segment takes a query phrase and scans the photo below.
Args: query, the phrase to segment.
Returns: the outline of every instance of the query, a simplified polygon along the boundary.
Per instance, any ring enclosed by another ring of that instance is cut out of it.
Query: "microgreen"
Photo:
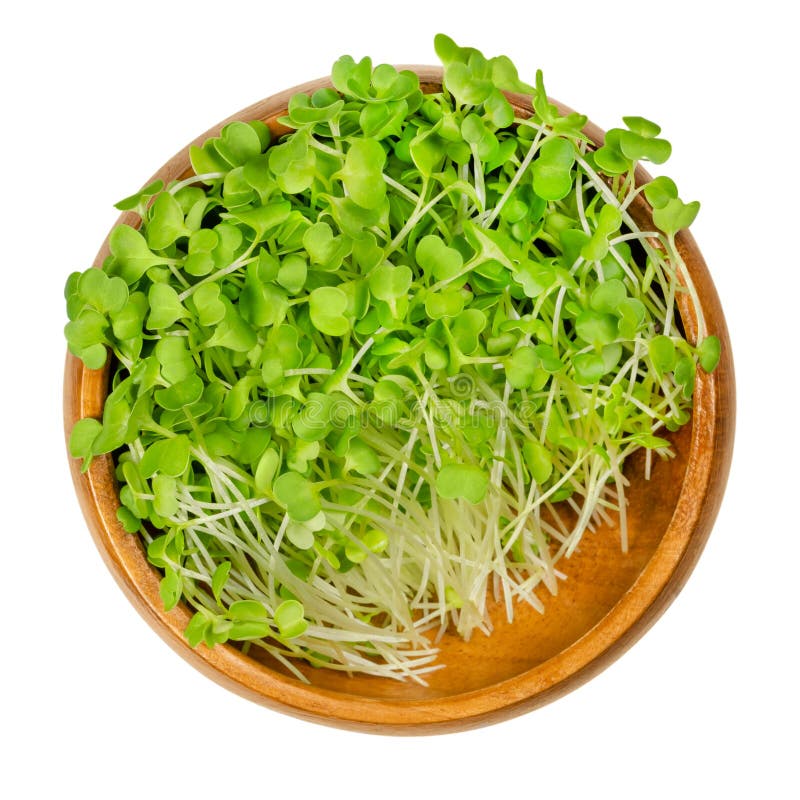
[[[309,297],[309,313],[311,320],[316,328],[323,333],[332,336],[342,336],[347,333],[350,328],[350,323],[346,315],[348,303],[347,293],[336,287],[328,286],[323,286],[313,290]]]
[[[275,141],[261,121],[234,121],[189,154],[195,175],[166,186],[159,180],[116,204],[139,215],[142,224],[116,226],[103,267],[70,274],[66,290],[68,349],[93,370],[112,360],[110,389],[101,418],[77,421],[68,448],[87,470],[95,456],[113,452],[120,486],[119,526],[144,540],[166,610],[183,602],[194,612],[185,634],[192,647],[233,642],[263,649],[304,680],[295,659],[332,669],[422,680],[437,655],[423,634],[451,626],[464,636],[491,629],[486,600],[489,589],[505,599],[509,617],[517,599],[542,607],[535,590],[541,580],[554,591],[557,561],[575,551],[584,532],[625,508],[625,459],[640,447],[669,455],[668,432],[689,421],[695,384],[720,361],[721,343],[706,327],[701,307],[676,245],[676,234],[693,221],[700,205],[680,200],[676,183],[664,176],[638,187],[633,174],[638,161],[664,162],[672,150],[655,122],[627,115],[598,148],[584,134],[585,116],[562,113],[547,97],[541,72],[528,85],[507,56],[491,57],[439,34],[434,44],[445,70],[442,90],[424,94],[415,73],[345,55],[332,66],[332,87],[292,97],[280,122],[291,131]],[[693,306],[698,341],[687,340],[677,322],[679,295]],[[627,209],[641,191],[653,210],[654,229],[639,227]],[[505,92],[527,94],[534,111],[522,115]],[[627,548],[625,514],[620,513],[621,547]]]
[[[438,473],[436,481],[436,490],[440,497],[447,499],[463,498],[473,504],[479,503],[485,498],[488,487],[488,475],[477,466],[466,464],[449,464]]]
[[[386,195],[386,184],[383,179],[382,171],[385,163],[385,152],[376,140],[366,138],[352,141],[346,155],[343,168],[338,173],[345,191],[359,207],[370,209],[378,208],[382,203]]]

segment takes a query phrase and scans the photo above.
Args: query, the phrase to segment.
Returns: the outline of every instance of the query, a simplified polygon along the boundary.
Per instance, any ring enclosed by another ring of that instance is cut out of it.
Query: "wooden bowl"
[[[547,611],[542,615],[520,604],[510,625],[499,608],[493,617],[496,628],[490,639],[477,632],[468,644],[454,635],[444,636],[439,661],[447,666],[429,676],[429,686],[307,668],[312,685],[300,682],[275,663],[256,660],[230,645],[190,649],[182,634],[191,614],[183,605],[165,613],[159,595],[159,574],[147,561],[139,537],[126,533],[116,519],[118,495],[111,456],[96,458],[87,474],[81,474],[78,460],[71,460],[72,476],[87,523],[107,566],[138,611],[175,651],[216,682],[262,705],[324,724],[379,733],[421,734],[470,728],[515,716],[551,701],[584,683],[610,664],[647,631],[683,587],[706,542],[721,501],[732,454],[735,407],[733,369],[729,339],[719,299],[702,256],[690,233],[682,230],[676,241],[698,290],[708,329],[720,338],[723,356],[713,375],[698,374],[693,421],[674,436],[675,459],[655,462],[650,481],[644,480],[643,459],[633,456],[624,469],[630,481],[628,518],[630,550],[623,555],[616,531],[605,529],[586,534],[574,556],[558,564],[568,577],[559,584],[558,595],[540,594]],[[65,373],[64,417],[67,436],[78,418],[101,415],[108,388],[108,372],[87,370],[80,360],[68,354]],[[294,91],[310,92],[331,83],[322,78],[261,101],[235,114],[231,119],[262,119],[276,135],[287,131],[277,123]],[[153,175],[167,182],[181,178],[189,169],[188,146]],[[433,67],[410,67],[420,75],[423,90],[432,91],[441,87],[441,70]],[[687,303],[681,310],[688,337],[694,337],[695,320]],[[530,114],[530,104],[522,96],[508,95],[519,114]],[[641,197],[632,211],[644,222],[651,212]],[[225,120],[197,139],[196,143],[218,134]],[[586,132],[601,143],[603,131],[590,124]],[[94,263],[99,266],[109,251],[106,239]],[[139,217],[125,212],[119,220],[136,226]]]

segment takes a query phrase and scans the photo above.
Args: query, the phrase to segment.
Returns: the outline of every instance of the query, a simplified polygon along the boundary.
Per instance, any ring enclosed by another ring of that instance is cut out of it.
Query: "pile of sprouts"
[[[666,435],[689,421],[696,371],[715,368],[720,342],[707,334],[696,292],[675,245],[675,233],[690,224],[700,206],[681,201],[674,183],[665,176],[640,186],[632,178],[638,161],[664,162],[671,151],[657,124],[630,116],[598,147],[583,133],[586,117],[561,113],[546,97],[541,74],[528,86],[507,57],[488,58],[441,35],[434,42],[445,69],[442,90],[423,95],[416,74],[344,56],[333,65],[332,87],[293,97],[281,122],[290,131],[275,141],[261,121],[235,121],[190,153],[194,175],[166,186],[159,181],[117,205],[139,215],[140,226],[117,225],[103,268],[73,273],[67,282],[68,347],[92,369],[102,368],[111,353],[111,387],[101,419],[80,419],[71,434],[71,451],[88,469],[94,456],[113,452],[120,489],[119,521],[129,533],[143,537],[150,562],[162,571],[161,594],[167,610],[183,601],[194,613],[185,634],[193,647],[235,642],[264,650],[305,681],[298,664],[419,681],[436,665],[436,641],[449,629],[466,638],[492,632],[491,606],[511,620],[520,602],[544,612],[540,586],[555,594],[562,564],[586,534],[604,523],[618,529],[623,552],[627,546],[624,460],[638,448],[665,457],[671,453]],[[677,312],[677,296],[685,294],[697,320],[697,341],[686,341]],[[642,191],[653,209],[652,225],[638,226],[629,207]],[[532,114],[509,102],[508,92],[524,95]]]

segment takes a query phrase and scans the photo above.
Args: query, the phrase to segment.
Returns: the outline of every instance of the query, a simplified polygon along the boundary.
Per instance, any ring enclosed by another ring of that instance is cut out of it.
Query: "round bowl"
[[[95,458],[89,471],[82,475],[79,460],[70,459],[73,480],[87,524],[110,571],[141,615],[175,651],[214,681],[264,706],[324,724],[379,733],[421,734],[466,729],[512,717],[549,702],[584,683],[615,660],[651,627],[684,585],[703,548],[719,508],[731,461],[735,412],[734,378],[730,344],[720,302],[705,263],[692,235],[683,230],[676,242],[698,291],[709,332],[718,335],[722,345],[721,362],[713,374],[698,373],[692,421],[671,438],[676,458],[654,463],[650,480],[645,480],[642,451],[627,461],[629,552],[622,553],[615,530],[606,528],[585,536],[576,552],[558,566],[566,575],[555,597],[543,591],[544,615],[519,603],[511,625],[502,613],[494,614],[495,631],[490,638],[478,633],[468,643],[449,633],[442,640],[439,661],[447,667],[428,675],[428,686],[366,676],[351,677],[324,669],[302,668],[313,682],[305,685],[276,663],[251,657],[230,645],[190,648],[182,633],[191,615],[184,605],[165,613],[159,594],[159,572],[147,562],[140,537],[126,533],[115,517],[119,502],[111,455]],[[64,418],[67,436],[78,418],[101,415],[108,388],[108,370],[88,371],[80,360],[68,354],[65,373]],[[262,119],[276,136],[288,131],[276,121],[285,113],[291,94],[332,85],[326,77],[283,92],[242,110],[198,138],[195,144],[217,134],[230,119]],[[190,168],[188,146],[159,169],[151,180],[179,180]],[[409,67],[418,73],[424,91],[441,89],[442,70],[432,67]],[[651,210],[641,195],[631,211],[640,223],[649,219]],[[696,322],[687,303],[681,308],[683,324],[691,340]],[[530,102],[520,95],[508,95],[518,114],[530,114]],[[590,124],[586,133],[599,144],[604,132]],[[97,267],[109,253],[107,239],[94,262]],[[138,217],[129,211],[119,221],[137,226]],[[642,170],[637,176],[640,181],[649,178]]]

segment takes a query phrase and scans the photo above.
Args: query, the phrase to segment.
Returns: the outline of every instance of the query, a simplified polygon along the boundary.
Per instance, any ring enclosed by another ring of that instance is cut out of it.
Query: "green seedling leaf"
[[[307,524],[296,522],[290,522],[286,529],[286,536],[290,543],[299,550],[309,550],[314,546],[315,540],[314,531]]]
[[[719,362],[721,351],[721,346],[719,338],[714,335],[706,337],[700,345],[698,351],[699,363],[705,372],[710,373],[714,371]]]
[[[202,379],[196,375],[191,375],[186,378],[177,382],[168,388],[155,391],[154,396],[157,403],[163,408],[169,410],[179,410],[185,407],[193,405],[199,401],[202,396],[204,385]]]
[[[143,207],[150,198],[162,191],[164,185],[163,181],[159,179],[148,185],[138,192],[123,199],[117,202],[114,207],[121,211],[136,210],[143,210]]]
[[[534,190],[538,196],[545,200],[551,201],[563,199],[570,191],[573,181],[571,174],[571,170],[574,163],[575,153],[573,144],[565,138],[551,138],[544,142],[539,151],[539,157],[532,163],[533,184]]]
[[[621,280],[615,279],[611,279],[597,285],[592,292],[590,302],[591,308],[596,311],[603,313],[618,313],[623,302],[627,297],[627,292],[624,285]]]
[[[164,258],[153,253],[140,232],[127,225],[118,225],[112,232],[109,238],[109,248],[115,260],[115,268],[120,276],[129,286],[137,282],[149,268],[165,263]]]
[[[308,266],[305,258],[298,254],[292,254],[284,258],[278,270],[276,278],[277,282],[291,295],[298,294],[306,283],[308,271]]]
[[[434,38],[434,48],[437,55],[445,66],[457,62],[465,63],[472,52],[476,52],[471,48],[459,47],[452,38],[442,33],[437,33]]]
[[[518,70],[509,57],[503,55],[490,58],[489,63],[491,70],[491,78],[493,83],[500,90],[530,95],[535,91],[534,87],[522,81],[519,77]]]
[[[87,349],[95,345],[103,345],[106,341],[106,330],[108,326],[107,318],[103,315],[91,308],[85,308],[76,318],[65,325],[64,332],[72,352],[80,356]]]
[[[395,101],[388,101],[384,104],[368,104],[360,111],[359,122],[361,129],[365,136],[379,140],[384,139],[389,136],[400,136],[403,123],[408,112],[408,103],[403,99]]]
[[[581,256],[588,261],[600,260],[605,257],[609,250],[609,244],[608,239],[619,230],[622,223],[622,217],[620,211],[611,205],[604,205],[600,211],[596,223],[596,228],[588,242],[581,249]]]
[[[606,174],[612,176],[620,175],[630,169],[632,165],[629,159],[625,157],[618,148],[618,141],[615,141],[615,132],[619,134],[618,130],[613,129],[607,133],[605,144],[596,150],[594,154],[594,159],[595,163],[600,170]]]
[[[238,211],[230,214],[232,218],[252,229],[255,234],[255,241],[262,241],[268,233],[272,232],[288,219],[291,208],[291,204],[287,201],[278,201],[265,205]]]
[[[272,633],[272,627],[268,622],[258,621],[243,621],[237,620],[232,623],[228,635],[228,639],[236,641],[250,641],[269,637]]]
[[[488,161],[496,155],[499,144],[494,134],[484,123],[483,119],[476,114],[470,114],[464,120],[461,127],[461,134],[464,140],[470,144],[479,158],[483,161]],[[507,103],[501,93],[500,98]]]
[[[261,123],[247,123],[239,121],[234,121],[223,127],[220,137],[216,142],[217,152],[233,167],[241,166],[254,157],[260,154],[263,147],[262,138],[263,136],[268,144],[269,138],[268,129]]]
[[[164,283],[156,283],[151,286],[148,296],[148,301],[150,308],[150,312],[147,322],[147,327],[154,330],[170,327],[180,318],[189,315],[180,300],[176,291],[172,286]]]
[[[526,261],[517,267],[513,275],[513,280],[521,286],[526,296],[530,298],[535,298],[553,287],[556,281],[555,271],[549,264]]]
[[[266,609],[262,603],[252,600],[238,600],[231,604],[228,610],[228,616],[233,620],[247,622],[265,622],[269,619]]]
[[[688,399],[692,396],[694,389],[696,377],[696,368],[695,361],[689,356],[683,356],[677,360],[674,369],[674,375],[675,381],[682,389],[684,397]]]
[[[179,435],[169,439],[158,440],[149,446],[145,452],[140,463],[140,471],[143,477],[148,478],[158,472],[162,474],[174,477],[179,477],[184,473],[189,463],[191,442],[186,435]]]
[[[259,277],[260,270],[258,264],[251,264],[248,269],[245,285],[239,297],[238,308],[242,318],[256,328],[265,328],[279,324],[284,320],[288,307],[288,299],[286,291],[279,287],[272,285],[266,280]],[[274,273],[268,280],[272,282],[277,276],[279,269],[276,262]]]
[[[215,263],[212,253],[208,252],[195,252],[188,256],[184,264],[184,271],[188,274],[197,277],[201,277],[209,274],[214,269]]]
[[[374,450],[362,441],[358,439],[354,439],[350,441],[346,454],[345,461],[345,469],[354,471],[362,475],[371,475],[379,472],[381,465],[380,459]]]
[[[211,253],[219,246],[219,236],[215,230],[206,228],[194,231],[190,236],[188,243],[188,254]]]
[[[478,309],[472,308],[462,312],[455,318],[450,327],[451,341],[457,346],[459,351],[465,355],[473,355],[479,346],[479,337],[487,323],[486,315]]]
[[[435,341],[430,340],[425,343],[424,356],[425,362],[430,369],[435,370],[446,369],[449,363],[449,358],[447,350]]]
[[[357,139],[352,142],[347,152],[344,165],[339,175],[348,194],[357,205],[366,209],[374,209],[382,204],[386,195],[386,185],[383,178],[383,170],[386,159],[385,152],[379,143],[372,139]]]
[[[154,353],[156,360],[160,366],[161,375],[168,383],[177,383],[194,374],[194,363],[188,351],[185,337],[164,337],[155,344]]]
[[[618,316],[618,330],[620,337],[627,339],[633,339],[640,329],[646,318],[646,309],[643,303],[635,298],[627,297],[622,299],[616,309]]]
[[[88,468],[94,452],[93,448],[93,444],[102,430],[102,424],[97,420],[93,418],[85,418],[77,421],[70,432],[69,447],[70,455],[74,458],[80,458],[84,459],[83,468],[84,473]]]
[[[630,437],[630,440],[644,447],[651,449],[661,449],[670,447],[670,443],[668,440],[649,434],[640,433],[642,434],[636,434]]]
[[[700,208],[700,203],[696,201],[685,204],[678,198],[669,199],[664,205],[653,209],[653,221],[660,230],[669,235],[673,235],[682,229],[689,227],[695,219]]]
[[[251,350],[257,344],[257,337],[252,327],[244,321],[233,305],[228,300],[226,304],[226,312],[224,317],[215,329],[213,334],[205,343],[206,348],[217,347],[229,349],[236,352],[245,353]]]
[[[408,144],[409,157],[422,175],[426,177],[430,177],[439,170],[447,154],[447,143],[435,133],[434,127],[426,129],[420,129],[419,133]]]
[[[306,190],[313,184],[316,173],[316,156],[314,150],[309,148],[309,138],[307,132],[299,131],[283,143],[270,148],[268,152],[268,159],[269,169],[276,175],[276,179],[279,189],[288,194],[298,194]]]
[[[213,326],[220,322],[225,316],[226,310],[224,303],[220,301],[220,288],[218,283],[207,283],[198,287],[192,295],[192,299],[197,312],[197,318],[199,323],[204,326]]]
[[[607,374],[617,367],[618,364],[623,352],[623,347],[618,341],[603,347],[600,353],[604,367],[604,373]]]
[[[672,152],[672,145],[665,139],[657,139],[650,135],[629,130],[619,132],[619,148],[623,155],[631,161],[651,161],[655,164],[663,164],[670,156]],[[654,123],[650,123],[656,129],[661,130]],[[642,119],[640,116],[634,119]]]
[[[564,367],[564,363],[557,356],[552,346],[544,344],[539,344],[534,347],[534,352],[541,361],[542,367],[546,372],[553,374],[560,372]]]
[[[330,226],[325,222],[318,222],[308,228],[303,236],[303,245],[308,252],[312,263],[318,268],[322,268],[328,271],[337,270],[341,265],[343,260],[348,254],[351,248],[350,243],[342,237],[335,236]]]
[[[205,612],[198,611],[193,615],[184,632],[184,634],[191,648],[195,648],[204,640],[206,632],[210,624],[210,622]]]
[[[212,620],[205,630],[203,640],[207,647],[212,648],[218,644],[222,644],[228,641],[231,632],[233,628],[234,623],[218,617]]]
[[[648,351],[652,365],[658,374],[662,375],[673,370],[676,362],[676,350],[675,345],[672,339],[663,335],[659,335],[650,340],[648,347]]]
[[[592,385],[598,383],[606,372],[603,357],[595,353],[575,355],[572,360],[574,368],[576,382],[581,385]]]
[[[259,385],[259,381],[256,375],[246,375],[236,382],[225,397],[223,404],[222,410],[228,420],[233,422],[241,418],[248,406],[253,389]]]
[[[314,534],[323,529],[328,523],[327,517],[321,512],[306,522],[290,522],[286,527],[286,538],[299,550],[309,550],[315,546],[316,540]]]
[[[375,555],[379,555],[387,549],[389,542],[388,536],[384,531],[372,528],[368,530],[357,542],[347,541],[345,548],[345,554],[352,563],[357,564],[363,563],[368,557],[370,553]]]
[[[629,130],[642,137],[653,138],[657,136],[661,133],[661,127],[655,123],[639,116],[624,116],[623,121]]]
[[[369,277],[369,288],[374,297],[388,302],[407,295],[413,278],[412,272],[408,267],[403,265],[395,267],[388,264],[384,264],[374,268]]]
[[[288,109],[288,117],[290,122],[297,127],[329,121],[336,118],[344,105],[344,101],[334,92],[325,89],[316,91],[312,97],[301,93],[293,95],[290,99]]]
[[[213,138],[208,140],[200,147],[194,145],[190,147],[190,160],[194,172],[198,175],[218,174],[223,174],[229,170],[231,166],[217,151],[216,144],[219,140]]]
[[[361,564],[366,560],[369,554],[367,549],[359,542],[347,542],[345,546],[345,555],[349,561],[355,564]]]
[[[416,260],[420,267],[427,274],[432,276],[437,281],[444,281],[452,279],[463,269],[463,258],[460,252],[454,248],[447,246],[438,236],[428,235],[419,240],[416,249]]]
[[[464,294],[459,290],[449,290],[442,292],[437,292],[429,294],[425,299],[425,309],[428,316],[434,320],[444,318],[452,318],[458,316],[464,308],[465,300]]]
[[[273,480],[279,468],[281,459],[279,453],[275,450],[270,448],[265,450],[258,463],[254,476],[256,492],[262,495],[271,494]]]
[[[307,442],[319,441],[327,436],[330,432],[333,425],[336,400],[333,395],[317,392],[312,392],[308,394],[306,403],[292,421],[292,428],[296,436]]]
[[[177,513],[179,505],[177,495],[177,482],[175,478],[166,475],[158,474],[152,478],[152,485],[154,497],[153,504],[155,510],[161,517],[166,518],[172,517]]]
[[[91,306],[101,314],[110,314],[121,311],[128,299],[128,288],[124,280],[118,277],[110,277],[102,270],[92,268],[80,274],[77,280],[77,294],[82,301]]]
[[[325,287],[314,289],[309,296],[309,312],[312,322],[316,328],[327,335],[334,336],[345,336],[350,329],[350,322],[347,316],[348,298],[344,291],[336,287]]]
[[[221,594],[228,580],[233,564],[229,561],[224,561],[216,567],[212,576],[211,586],[213,595],[218,604],[221,603]]]
[[[363,544],[373,553],[377,555],[386,551],[389,544],[389,539],[386,533],[379,529],[372,528],[367,531],[362,538]]]
[[[545,483],[550,477],[553,471],[553,465],[551,456],[546,447],[537,441],[533,440],[526,440],[523,445],[523,455],[527,466],[534,480],[540,485]]]
[[[578,335],[583,341],[599,347],[610,343],[616,339],[618,334],[617,321],[611,314],[606,314],[591,310],[587,310],[578,315],[575,321],[575,329]]]
[[[654,209],[659,208],[663,208],[670,200],[678,198],[678,190],[676,184],[669,178],[665,176],[659,176],[648,183],[644,188],[645,197]]]
[[[134,292],[129,295],[127,300],[121,309],[110,313],[110,317],[112,324],[112,329],[115,337],[120,340],[127,340],[141,337],[145,318],[149,306],[147,298],[142,292]]]
[[[476,106],[481,104],[488,99],[494,89],[486,63],[475,63],[471,59],[470,63],[458,62],[453,62],[445,67],[443,83],[445,87],[454,97],[459,105]]]
[[[303,359],[303,352],[300,347],[300,331],[288,324],[282,324],[273,330],[269,340],[270,352],[279,362],[283,369],[292,369],[300,366]]]
[[[184,214],[180,205],[173,195],[168,192],[163,192],[158,195],[149,212],[150,216],[147,226],[147,244],[154,250],[164,250],[181,237],[190,235],[184,223]]]
[[[350,97],[356,96],[353,92],[367,93],[372,71],[372,60],[367,57],[356,63],[351,56],[347,55],[338,59],[333,65],[331,76],[334,87],[341,93]]]
[[[171,567],[167,566],[165,569],[165,576],[161,580],[159,586],[159,591],[164,607],[165,611],[170,611],[178,604],[183,590],[183,583],[180,575]]]
[[[287,511],[292,520],[299,522],[304,522],[314,517],[320,510],[319,500],[311,482],[296,472],[289,471],[280,475],[273,483],[273,493],[276,499]]]
[[[537,70],[535,88],[532,99],[532,104],[535,112],[539,119],[559,133],[579,137],[583,128],[586,124],[588,118],[574,112],[566,116],[561,116],[556,106],[549,102],[543,81],[543,75],[541,70]]]
[[[299,602],[295,600],[286,600],[277,607],[275,611],[274,619],[282,638],[287,639],[295,638],[301,635],[306,631],[308,624],[304,618],[305,611],[303,605]]]
[[[480,468],[474,465],[456,464],[450,464],[443,467],[436,476],[436,490],[440,497],[447,499],[455,499],[462,498],[473,504],[481,502],[485,497],[488,487],[488,475]]]
[[[118,508],[116,514],[118,520],[121,524],[124,530],[128,533],[135,533],[139,532],[142,526],[141,520],[126,507],[123,505]]]
[[[541,363],[540,359],[531,347],[523,347],[514,351],[505,364],[506,378],[514,389],[524,389],[530,387],[534,380]]]

